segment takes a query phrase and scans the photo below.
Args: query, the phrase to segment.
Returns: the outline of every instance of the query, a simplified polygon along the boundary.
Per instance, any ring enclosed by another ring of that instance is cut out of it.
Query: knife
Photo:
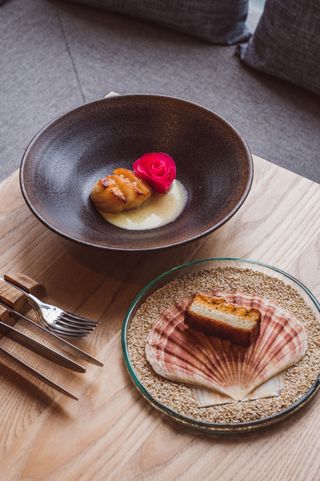
[[[58,352],[36,340],[21,332],[15,328],[1,321],[0,322],[0,332],[14,341],[25,346],[40,355],[69,369],[82,373],[86,372],[86,369],[66,356]]]
[[[1,346],[0,347],[0,353],[2,353],[6,356],[13,360],[38,379],[51,387],[57,391],[63,394],[72,399],[77,400],[79,399],[61,386],[54,382],[53,381],[37,371],[31,366],[24,361],[9,352]]]
[[[60,344],[65,347],[72,350],[81,357],[86,360],[101,367],[103,366],[103,363],[96,359],[92,356],[78,347],[74,345],[70,342],[64,339],[53,332],[43,327],[32,320],[26,316],[18,312],[4,303],[5,302],[0,301],[0,305],[4,307],[9,312],[17,316],[26,321],[37,329],[43,332],[47,335],[59,341]]]

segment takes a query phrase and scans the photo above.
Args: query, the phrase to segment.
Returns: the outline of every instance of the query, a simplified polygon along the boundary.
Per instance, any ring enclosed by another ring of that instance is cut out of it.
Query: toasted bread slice
[[[256,339],[260,332],[261,315],[259,311],[255,309],[247,309],[244,307],[227,303],[222,297],[212,297],[202,294],[196,294],[191,303],[186,311],[185,320],[186,324],[195,329],[214,336],[229,340],[234,343],[242,346],[247,347]]]

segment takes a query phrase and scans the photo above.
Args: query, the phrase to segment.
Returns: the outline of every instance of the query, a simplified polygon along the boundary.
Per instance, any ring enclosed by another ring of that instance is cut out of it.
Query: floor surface
[[[18,167],[25,148],[32,137],[44,124],[70,109],[102,97],[111,90],[123,93],[148,93],[165,94],[184,98],[201,104],[217,112],[233,124],[248,142],[252,152],[315,181],[320,181],[320,98],[302,89],[253,71],[243,66],[235,55],[235,47],[214,46],[183,34],[136,20],[60,1],[38,0],[9,0],[0,7],[0,181],[6,177]]]

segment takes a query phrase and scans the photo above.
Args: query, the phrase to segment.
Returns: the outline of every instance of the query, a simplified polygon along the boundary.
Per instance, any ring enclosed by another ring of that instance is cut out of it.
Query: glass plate
[[[320,312],[320,305],[316,298],[309,289],[298,280],[278,268],[274,267],[252,260],[232,258],[211,258],[198,260],[177,266],[161,274],[147,284],[137,295],[131,304],[127,312],[123,323],[122,332],[122,346],[125,363],[129,373],[136,387],[147,401],[164,414],[185,427],[200,432],[216,434],[221,433],[231,433],[251,431],[257,429],[273,424],[296,412],[308,402],[316,393],[320,386],[320,372],[317,379],[307,392],[291,405],[287,408],[270,416],[264,417],[258,420],[248,422],[226,423],[216,423],[197,420],[186,416],[179,413],[157,401],[142,384],[131,362],[127,345],[127,337],[128,327],[137,310],[146,299],[154,292],[164,285],[173,280],[183,276],[191,272],[195,272],[209,268],[226,267],[249,268],[252,270],[262,272],[269,276],[280,279],[295,289],[318,317]]]

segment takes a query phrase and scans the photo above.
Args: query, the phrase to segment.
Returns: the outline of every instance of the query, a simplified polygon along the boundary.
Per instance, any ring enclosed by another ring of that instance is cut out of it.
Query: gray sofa
[[[313,180],[320,181],[320,99],[316,95],[287,83],[249,69],[243,65],[235,54],[235,47],[214,46],[198,39],[134,19],[60,1],[36,0],[10,0],[0,7],[0,177],[1,181],[17,168],[24,150],[30,139],[43,125],[62,113],[79,105],[102,97],[111,90],[121,93],[155,93],[177,96],[197,102],[219,113],[238,128],[254,153]]]

